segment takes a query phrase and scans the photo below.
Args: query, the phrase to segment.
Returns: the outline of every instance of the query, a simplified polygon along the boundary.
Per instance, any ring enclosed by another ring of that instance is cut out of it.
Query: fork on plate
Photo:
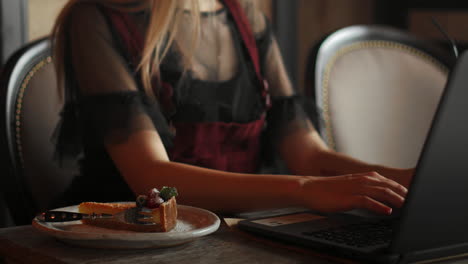
[[[37,215],[38,220],[45,222],[63,222],[80,220],[85,219],[91,220],[104,219],[110,219],[119,221],[125,223],[130,224],[149,225],[156,224],[150,219],[152,219],[151,215],[147,213],[143,208],[134,207],[121,212],[114,214],[95,214],[97,213],[87,214],[74,212],[62,211],[48,211]]]

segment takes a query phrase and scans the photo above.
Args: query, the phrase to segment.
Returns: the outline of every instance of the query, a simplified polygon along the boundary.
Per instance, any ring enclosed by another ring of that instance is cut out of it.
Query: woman
[[[366,164],[328,149],[306,117],[288,78],[276,42],[266,19],[253,5],[254,0],[70,0],[59,17],[53,32],[55,58],[60,80],[65,79],[65,107],[58,140],[58,149],[61,158],[82,152],[81,172],[65,195],[65,202],[74,203],[89,200],[108,201],[130,199],[152,187],[175,186],[180,191],[179,202],[223,212],[236,212],[290,206],[304,206],[324,212],[334,212],[362,208],[383,214],[390,214],[393,208],[402,207],[411,177],[411,170],[394,169]],[[268,146],[278,152],[290,171],[297,176],[260,173],[265,155],[260,150]]]

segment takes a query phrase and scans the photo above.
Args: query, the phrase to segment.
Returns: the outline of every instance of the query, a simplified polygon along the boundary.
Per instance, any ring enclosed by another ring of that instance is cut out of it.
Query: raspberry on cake
[[[136,206],[145,208],[144,214],[151,216],[151,221],[155,223],[150,225],[129,224],[110,219],[97,219],[93,220],[85,219],[81,220],[85,224],[114,229],[135,231],[140,232],[165,232],[169,231],[175,227],[177,220],[177,208],[176,197],[178,194],[176,188],[164,187],[160,191],[155,188],[151,189],[148,195],[142,195],[138,196],[135,203],[108,203],[86,202],[81,203],[78,208],[80,213],[91,214],[115,214]]]

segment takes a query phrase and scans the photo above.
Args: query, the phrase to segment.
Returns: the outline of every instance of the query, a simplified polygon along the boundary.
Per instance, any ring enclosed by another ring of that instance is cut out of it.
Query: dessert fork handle
[[[48,211],[40,214],[38,217],[41,221],[50,222],[61,222],[74,221],[84,219],[89,219],[93,220],[98,219],[106,219],[113,218],[114,216],[110,214],[87,214],[71,212],[63,211]]]

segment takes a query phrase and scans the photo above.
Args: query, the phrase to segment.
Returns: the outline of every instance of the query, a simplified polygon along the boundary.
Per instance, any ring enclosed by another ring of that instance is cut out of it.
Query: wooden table
[[[223,221],[218,231],[212,234],[183,245],[164,249],[112,250],[82,248],[65,244],[55,239],[37,231],[31,226],[23,226],[0,229],[0,263],[3,264],[2,259],[7,263],[42,263],[46,264],[67,263],[85,264],[126,263],[161,263],[168,264],[175,263],[179,264],[198,263],[208,264],[213,263],[240,264],[249,263],[315,263],[319,264],[332,263],[353,263],[351,261],[318,254],[309,249],[292,246],[259,238],[229,226]],[[439,263],[468,263],[467,259],[447,260]]]
[[[0,229],[0,254],[7,263],[75,263],[80,264],[103,263],[163,263],[167,264],[174,263],[182,264],[187,263],[225,263],[229,264],[246,263],[336,263],[332,260],[320,257],[309,250],[286,246],[259,240],[252,236],[239,230],[228,227],[224,221],[218,231],[208,236],[200,238],[190,243],[175,247],[162,249],[128,250],[107,250],[82,248],[68,245],[37,231],[31,226],[24,226]]]

